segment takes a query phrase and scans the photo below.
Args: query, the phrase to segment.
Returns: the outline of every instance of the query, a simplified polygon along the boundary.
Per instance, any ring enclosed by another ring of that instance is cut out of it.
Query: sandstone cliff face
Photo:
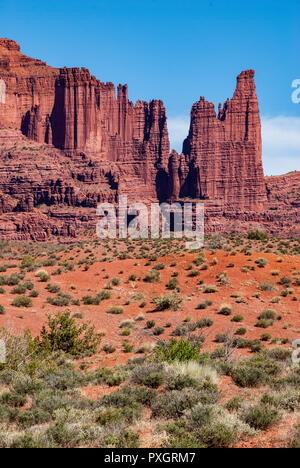
[[[86,68],[57,69],[22,54],[17,43],[7,39],[0,40],[0,238],[46,240],[54,236],[77,237],[82,229],[95,229],[97,205],[102,202],[117,203],[120,194],[127,194],[129,202],[174,201],[183,202],[184,197],[205,201],[206,232],[244,230],[252,223],[262,225],[276,233],[287,232],[281,192],[285,184],[278,180],[274,191],[267,177],[267,190],[261,162],[261,133],[258,103],[255,90],[254,72],[250,70],[241,73],[232,99],[219,106],[218,117],[213,105],[202,98],[192,108],[189,134],[183,145],[183,152],[179,156],[174,150],[170,155],[166,113],[162,101],[138,101],[134,105],[128,98],[127,85],[119,85],[116,92],[113,83],[102,83],[90,74]],[[296,220],[295,189],[288,193],[292,219]],[[299,223],[293,231],[293,235],[299,231]]]
[[[161,173],[166,177],[169,153],[169,144],[165,110],[162,101],[153,100],[149,103],[138,100],[135,106],[128,99],[127,86],[118,85],[117,98],[113,83],[101,83],[84,68],[56,69],[49,67],[43,62],[24,56],[16,42],[0,38],[0,77],[6,84],[6,103],[0,105],[0,127],[20,129],[25,136],[40,143],[52,145],[71,155],[81,152],[96,156],[98,160],[122,163],[127,166],[125,172],[121,170],[114,175],[118,180],[120,192],[126,191],[142,198],[156,197],[159,184],[156,179],[157,173]]]

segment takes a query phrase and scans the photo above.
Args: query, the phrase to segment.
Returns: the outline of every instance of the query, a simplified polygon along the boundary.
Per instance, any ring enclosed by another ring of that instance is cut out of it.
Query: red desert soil
[[[147,283],[143,281],[146,272],[152,268],[155,263],[145,267],[146,260],[127,259],[110,262],[97,262],[90,266],[89,271],[83,271],[83,266],[77,267],[77,271],[72,271],[51,277],[50,282],[59,286],[63,292],[70,294],[77,300],[86,295],[94,296],[114,277],[122,278],[121,284],[112,288],[110,299],[102,301],[100,305],[89,305],[71,306],[62,308],[53,306],[47,303],[47,297],[54,296],[45,289],[47,284],[40,282],[34,273],[26,273],[26,280],[32,279],[40,297],[33,299],[33,307],[26,309],[18,308],[11,305],[12,301],[16,296],[10,293],[11,287],[5,287],[6,293],[0,297],[0,301],[6,310],[6,315],[0,316],[0,326],[10,326],[16,331],[22,331],[28,328],[37,336],[46,320],[47,314],[69,309],[75,313],[82,313],[84,321],[89,320],[95,326],[97,331],[105,333],[101,344],[110,344],[116,347],[116,353],[107,355],[102,351],[92,360],[98,367],[99,363],[113,366],[126,362],[134,353],[124,354],[122,347],[124,339],[133,344],[136,350],[142,343],[157,340],[151,330],[145,329],[146,320],[155,320],[155,326],[164,326],[168,321],[172,324],[159,338],[168,339],[175,327],[181,324],[188,315],[194,321],[204,317],[212,318],[215,324],[206,331],[206,340],[203,349],[212,350],[217,346],[214,340],[218,333],[234,332],[238,328],[243,327],[247,329],[246,337],[250,339],[260,338],[263,332],[269,332],[275,338],[292,340],[300,337],[300,302],[291,298],[299,298],[298,293],[299,287],[293,286],[293,293],[281,299],[279,303],[270,303],[272,298],[279,295],[283,288],[277,283],[282,276],[292,277],[293,273],[300,270],[300,257],[284,256],[282,262],[278,263],[278,255],[257,252],[250,257],[239,252],[234,257],[223,251],[218,251],[213,254],[206,252],[206,258],[209,269],[200,271],[200,276],[188,277],[187,268],[195,257],[194,253],[186,253],[182,256],[169,256],[157,260],[166,266],[161,272],[161,283]],[[170,310],[157,312],[151,302],[154,297],[168,292],[166,285],[175,270],[179,272],[178,279],[181,290],[180,294],[185,298],[181,309],[177,311]],[[258,315],[266,309],[273,309],[283,319],[274,321],[274,325],[265,330],[255,327]],[[141,321],[136,321],[129,337],[120,336],[120,325],[124,320],[136,318],[141,313],[145,318]],[[264,281],[272,281],[278,290],[271,292],[261,291],[261,298],[254,298],[253,294],[258,291],[257,286]],[[218,292],[211,294],[205,294],[199,282],[200,278],[207,285],[217,285]],[[218,314],[221,304],[231,304],[233,315],[228,317]],[[230,285],[218,285],[217,276],[222,271],[227,272],[230,281]],[[112,306],[122,306],[125,313],[118,315],[107,314],[107,310]],[[210,300],[214,303],[205,310],[196,310],[196,305],[206,300]],[[258,268],[255,264],[255,260],[263,256],[268,262],[264,268]],[[238,314],[244,317],[242,324],[231,322],[232,316]],[[244,266],[256,266],[254,271],[250,270],[246,273],[240,272]],[[134,274],[142,280],[126,282],[130,274]],[[242,297],[246,302],[236,303],[237,297],[229,297],[233,294]],[[132,300],[133,296],[139,293],[144,295],[142,299]],[[58,267],[46,267],[46,271],[50,274]],[[272,270],[278,270],[278,276],[271,276]],[[144,300],[147,305],[143,308],[138,307]],[[212,265],[213,257],[217,259],[217,265]],[[177,263],[175,267],[169,266],[175,259]],[[232,262],[235,267],[227,267]],[[19,269],[10,269],[11,273]],[[64,254],[65,260],[70,255]],[[237,351],[246,354],[248,351]]]

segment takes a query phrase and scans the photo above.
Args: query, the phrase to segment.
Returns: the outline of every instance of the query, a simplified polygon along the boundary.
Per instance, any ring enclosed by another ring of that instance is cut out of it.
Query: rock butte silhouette
[[[300,173],[296,171],[283,176],[264,177],[262,164],[261,125],[253,70],[243,71],[237,78],[237,84],[232,98],[219,107],[217,115],[213,104],[202,98],[192,106],[189,134],[183,143],[182,153],[170,152],[166,111],[161,100],[130,102],[126,85],[119,85],[116,93],[113,83],[103,83],[90,74],[86,68],[54,68],[41,61],[23,55],[18,44],[10,39],[0,39],[0,78],[1,82],[0,121],[0,232],[1,238],[38,241],[49,240],[52,236],[79,237],[81,229],[95,229],[97,204],[104,202],[118,203],[119,194],[127,194],[129,203],[138,202],[201,200],[205,202],[205,232],[244,232],[259,225],[274,234],[282,236],[300,236],[298,209],[300,205],[299,197]]]

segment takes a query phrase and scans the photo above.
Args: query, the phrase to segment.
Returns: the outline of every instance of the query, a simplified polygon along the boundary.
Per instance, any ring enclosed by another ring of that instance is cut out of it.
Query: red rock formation
[[[231,208],[249,210],[263,210],[266,203],[266,194],[261,156],[261,128],[258,102],[255,90],[254,71],[249,70],[241,73],[237,79],[237,86],[232,99],[225,102],[223,108],[219,104],[219,113],[217,117],[213,103],[206,102],[203,96],[192,108],[189,134],[184,143],[183,150],[188,164],[190,168],[187,186],[183,189],[183,194],[210,201],[221,200],[225,209]]]
[[[267,191],[261,163],[261,144],[259,111],[255,88],[253,71],[241,72],[233,98],[220,107],[218,118],[213,105],[202,99],[192,107],[190,131],[181,156],[173,151],[170,156],[166,114],[162,101],[154,100],[150,102],[137,101],[135,105],[129,100],[127,86],[119,85],[116,94],[113,83],[101,83],[84,68],[57,69],[23,55],[18,44],[7,39],[0,39],[0,237],[41,241],[53,236],[72,237],[79,235],[81,229],[95,229],[97,205],[102,202],[117,203],[120,194],[127,194],[129,202],[138,201],[178,200],[182,202],[185,196],[205,200],[206,232],[238,230],[247,230],[249,226],[262,225],[272,232],[300,235],[299,221],[297,217],[299,178],[287,176],[272,183],[267,177]],[[296,223],[292,231],[287,227],[293,219]],[[290,182],[295,185],[290,191],[286,191]],[[284,212],[288,207],[290,216]]]

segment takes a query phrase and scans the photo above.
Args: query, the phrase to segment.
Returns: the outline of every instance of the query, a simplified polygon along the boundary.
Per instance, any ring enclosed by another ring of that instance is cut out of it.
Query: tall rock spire
[[[249,210],[263,210],[266,200],[266,193],[261,155],[261,126],[253,70],[248,70],[242,72],[237,78],[237,85],[232,99],[225,102],[223,106],[219,105],[219,111],[217,117],[214,105],[201,97],[199,101],[192,106],[189,134],[183,145],[183,150],[186,160],[190,167],[190,195],[206,200],[222,200],[225,208],[235,208]]]

